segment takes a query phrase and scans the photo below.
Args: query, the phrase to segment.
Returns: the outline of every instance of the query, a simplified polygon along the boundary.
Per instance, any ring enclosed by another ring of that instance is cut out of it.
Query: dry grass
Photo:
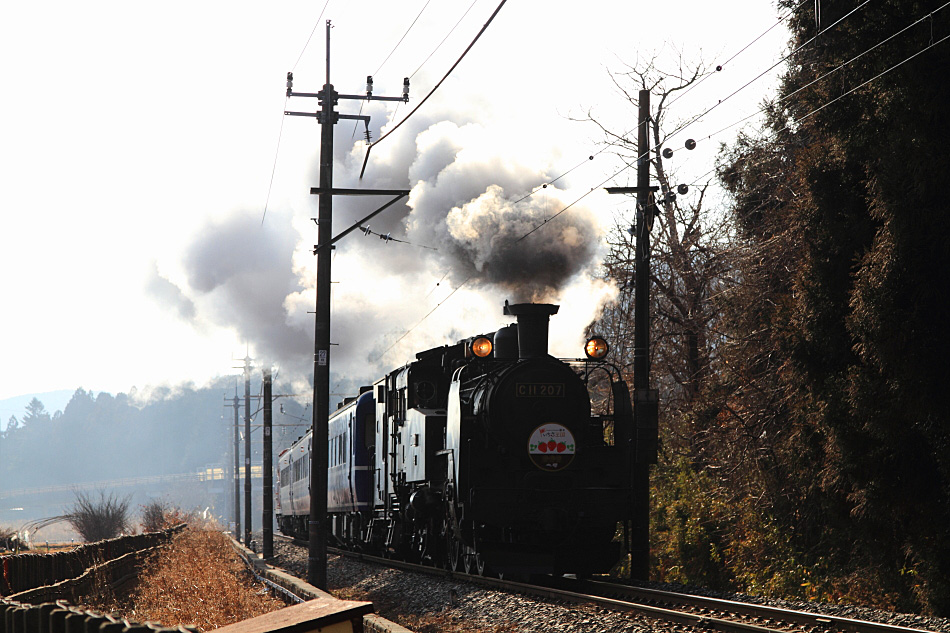
[[[252,576],[230,546],[225,536],[217,530],[190,527],[174,538],[171,547],[163,549],[149,561],[140,574],[138,586],[128,598],[108,604],[92,605],[97,609],[112,612],[134,621],[154,621],[166,626],[190,624],[207,631],[283,608],[285,604],[272,596]]]

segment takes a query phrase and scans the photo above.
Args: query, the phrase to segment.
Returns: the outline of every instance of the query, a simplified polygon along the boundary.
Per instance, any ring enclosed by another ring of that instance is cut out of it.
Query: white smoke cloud
[[[334,391],[352,389],[413,358],[418,351],[450,343],[473,334],[491,332],[512,320],[501,315],[503,302],[546,301],[563,306],[551,323],[551,354],[580,356],[583,330],[615,291],[593,277],[602,255],[604,228],[597,213],[580,203],[551,219],[586,193],[549,186],[526,198],[527,193],[553,178],[539,157],[544,149],[527,145],[470,120],[448,121],[437,115],[415,117],[372,153],[364,181],[358,178],[365,150],[361,143],[353,145],[348,130],[336,130],[336,146],[352,148],[339,156],[334,178],[337,187],[410,189],[411,195],[369,222],[374,232],[388,233],[408,243],[387,243],[355,232],[338,243],[332,263],[331,383]],[[251,344],[253,356],[280,364],[285,379],[293,372],[304,382],[312,373],[315,260],[312,253],[316,232],[313,224],[299,213],[269,211],[264,226],[254,214],[240,215],[206,227],[190,246],[183,261],[188,285],[180,288],[183,302],[191,299],[201,317],[235,328]],[[334,199],[334,235],[388,200],[375,197],[338,197]]]

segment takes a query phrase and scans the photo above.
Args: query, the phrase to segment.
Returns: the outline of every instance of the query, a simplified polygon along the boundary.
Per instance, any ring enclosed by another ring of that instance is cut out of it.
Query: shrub
[[[76,492],[76,502],[68,511],[64,517],[80,535],[85,542],[94,542],[117,537],[129,528],[128,508],[130,503],[131,495],[121,499],[110,493],[107,497],[104,491],[99,491],[99,499],[95,500],[92,495],[81,492]]]

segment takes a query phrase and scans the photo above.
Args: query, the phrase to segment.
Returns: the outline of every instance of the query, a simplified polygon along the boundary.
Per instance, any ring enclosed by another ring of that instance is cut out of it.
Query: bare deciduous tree
[[[708,182],[683,193],[678,193],[677,175],[663,151],[669,137],[681,130],[682,124],[667,125],[668,105],[675,96],[689,89],[702,79],[706,71],[702,63],[689,64],[681,59],[677,73],[659,72],[654,59],[610,76],[630,105],[638,108],[638,90],[645,89],[651,92],[650,132],[651,138],[650,160],[652,176],[660,188],[650,208],[654,218],[651,230],[651,348],[653,376],[661,392],[669,441],[678,449],[692,450],[695,429],[688,421],[702,406],[701,400],[707,388],[712,366],[716,361],[718,309],[711,297],[717,292],[728,269],[729,227],[724,217],[705,208]],[[621,363],[629,380],[633,365],[633,317],[636,242],[629,218],[618,216],[608,238],[610,249],[604,263],[604,275],[619,286],[620,292],[616,302],[607,309],[595,327],[615,343],[614,359]],[[620,159],[632,169],[637,165],[637,139],[627,135],[637,130],[617,133],[589,115],[589,120],[598,125]]]

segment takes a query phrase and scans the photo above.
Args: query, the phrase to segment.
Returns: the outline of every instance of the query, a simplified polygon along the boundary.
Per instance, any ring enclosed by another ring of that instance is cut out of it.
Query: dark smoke
[[[600,242],[601,230],[593,214],[585,208],[577,207],[548,222],[572,201],[566,192],[549,185],[526,199],[525,194],[551,179],[543,170],[500,155],[481,125],[472,124],[462,127],[442,121],[422,132],[416,140],[420,151],[409,171],[415,182],[410,202],[412,210],[406,222],[409,239],[438,245],[442,265],[450,266],[452,283],[459,284],[468,281],[484,286],[494,286],[496,291],[518,301],[552,300],[566,283],[593,264]]]
[[[563,208],[564,203],[558,198],[547,197],[539,200],[528,199],[515,203],[506,197],[500,187],[492,185],[482,196],[463,206],[453,208],[446,217],[448,255],[452,260],[455,281],[460,282],[472,276],[480,283],[501,286],[515,302],[535,301],[540,302],[555,300],[558,292],[566,282],[589,266],[598,244],[599,232],[590,217],[577,215],[566,218],[562,216],[550,223],[544,223]]]

